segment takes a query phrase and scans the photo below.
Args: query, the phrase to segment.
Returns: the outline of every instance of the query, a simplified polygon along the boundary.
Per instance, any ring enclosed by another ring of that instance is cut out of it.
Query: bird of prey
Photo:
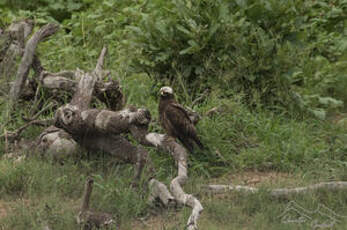
[[[204,148],[203,144],[199,140],[196,129],[186,109],[181,105],[177,103],[174,97],[173,90],[171,87],[161,87],[160,91],[159,110],[160,122],[162,126],[166,131],[168,135],[179,139],[186,148],[192,153],[194,150],[194,142],[198,145],[200,149]]]

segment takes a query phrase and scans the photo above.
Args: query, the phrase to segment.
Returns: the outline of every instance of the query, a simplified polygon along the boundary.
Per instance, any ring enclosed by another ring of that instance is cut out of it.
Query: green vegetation
[[[284,224],[279,217],[288,204],[288,200],[273,200],[265,191],[270,188],[303,186],[321,181],[347,180],[347,0],[195,0],[172,1],[156,0],[105,0],[101,1],[83,0],[5,0],[0,2],[0,28],[5,28],[13,21],[29,17],[35,20],[37,28],[48,22],[58,22],[61,26],[60,32],[38,46],[38,53],[45,68],[52,72],[78,68],[91,69],[103,45],[109,48],[106,67],[112,71],[112,77],[120,79],[128,104],[147,107],[156,121],[158,117],[157,111],[158,91],[162,85],[171,85],[177,93],[178,101],[202,114],[217,106],[222,112],[210,116],[203,116],[197,127],[202,140],[208,149],[189,156],[189,180],[184,190],[198,196],[205,209],[199,222],[202,229],[310,229],[309,224]],[[119,165],[107,156],[66,162],[62,165],[34,157],[19,163],[4,159],[0,159],[0,229],[38,229],[48,223],[56,229],[78,229],[74,216],[78,209],[84,182],[88,175],[92,175],[95,181],[91,207],[114,213],[119,221],[120,229],[182,229],[191,211],[187,206],[178,210],[165,210],[147,205],[147,191],[137,191],[131,188],[133,168],[127,165]],[[312,211],[321,203],[338,214],[347,216],[347,199],[343,192],[318,191],[310,195],[293,196],[291,200]],[[265,190],[259,194],[247,195],[236,193],[220,196],[212,196],[200,193],[202,184],[217,183],[249,184],[243,176],[249,174],[250,180],[262,174],[259,185]],[[176,168],[171,157],[148,148],[157,170],[157,178],[167,183],[176,175]],[[5,130],[12,130],[24,123],[20,115],[28,113],[29,107],[22,106],[12,121],[3,128],[4,118],[0,118],[1,135]],[[40,134],[40,129],[32,127],[22,134],[26,139]],[[341,218],[335,229],[346,229],[347,218]],[[157,122],[153,122],[150,128],[154,131],[162,131]],[[5,142],[0,140],[0,158],[4,155]],[[5,109],[6,98],[3,94],[0,99],[1,110]],[[145,227],[139,218],[145,218],[149,226]],[[202,98],[196,103],[192,103],[198,98]],[[144,174],[143,184],[147,179]],[[54,110],[48,116],[53,116]]]

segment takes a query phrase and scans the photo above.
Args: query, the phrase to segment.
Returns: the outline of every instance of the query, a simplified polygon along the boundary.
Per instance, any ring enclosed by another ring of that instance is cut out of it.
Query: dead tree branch
[[[316,184],[303,187],[292,188],[288,188],[272,189],[268,191],[271,196],[280,198],[283,197],[287,197],[291,195],[301,194],[318,190],[322,189],[326,189],[332,191],[343,190],[347,190],[347,182],[343,181],[337,181],[333,182],[323,182]],[[248,193],[255,193],[259,192],[259,189],[254,187],[247,186],[233,185],[207,185],[203,187],[208,191],[214,194],[216,194],[225,193],[235,191],[243,192]]]
[[[10,82],[16,74],[17,68],[17,60],[23,56],[24,48],[24,42],[27,36],[31,34],[34,24],[32,20],[23,20],[21,21],[15,22],[10,25],[9,28],[0,35],[0,71],[1,87],[1,91],[6,93],[3,95],[8,95],[10,87]]]
[[[101,76],[104,57],[107,49],[103,49],[95,69],[92,73],[85,73],[81,71],[76,72],[77,74],[76,79],[80,79],[76,90],[70,103],[59,108],[55,115],[55,124],[58,128],[62,128],[71,135],[73,139],[86,149],[97,152],[103,151],[124,161],[135,165],[135,179],[139,179],[142,169],[146,163],[150,164],[148,153],[142,146],[134,146],[124,137],[120,134],[130,133],[129,126],[133,124],[136,125],[148,125],[150,119],[150,115],[148,111],[144,109],[125,109],[120,111],[116,111],[89,109],[90,104],[97,79],[97,75]]]
[[[70,156],[77,152],[78,152],[79,148],[78,144],[73,140],[70,134],[65,131],[54,126],[50,126],[44,130],[36,140],[36,150],[43,156],[48,156],[55,160],[62,160],[68,156]]]
[[[30,35],[33,29],[34,24],[32,20],[25,19],[25,20],[18,21],[11,24],[7,30],[0,34],[0,63],[3,61],[5,56],[11,56],[11,52],[15,51],[19,53],[22,53],[24,46],[24,42],[26,38]]]
[[[168,136],[163,134],[153,133],[147,133],[146,127],[137,126],[131,125],[130,130],[135,139],[137,139],[141,144],[156,147],[158,150],[166,152],[172,155],[177,163],[178,169],[178,175],[171,181],[170,186],[170,190],[172,195],[166,190],[162,188],[162,185],[157,183],[157,188],[152,195],[151,199],[156,196],[161,200],[164,204],[168,202],[168,197],[173,196],[178,203],[182,205],[186,205],[192,208],[192,212],[187,222],[187,229],[193,230],[194,229],[198,229],[198,220],[199,216],[203,209],[200,201],[190,194],[186,194],[182,188],[188,178],[187,153],[185,148],[176,142],[174,138]],[[152,183],[154,184],[157,182],[153,181]],[[161,187],[160,189],[159,184]]]
[[[0,134],[0,138],[5,138],[10,141],[12,141],[17,140],[22,132],[29,127],[33,125],[45,126],[49,126],[52,122],[54,120],[32,120],[14,131],[8,131],[1,135]]]
[[[171,203],[175,202],[175,198],[172,195],[167,188],[167,186],[161,182],[155,179],[151,179],[149,183],[150,193],[149,202],[154,202],[154,200],[158,198],[164,205],[166,207],[170,206]]]
[[[187,222],[187,229],[193,230],[194,229],[198,229],[198,220],[199,216],[203,209],[203,208],[199,200],[194,197],[193,195],[185,193],[182,187],[185,183],[188,178],[187,168],[188,170],[187,161],[187,153],[184,147],[178,144],[175,139],[166,135],[154,133],[150,133],[145,136],[146,141],[152,145],[163,151],[170,153],[174,158],[177,164],[178,168],[178,175],[171,181],[170,186],[170,190],[175,198],[175,199],[179,204],[186,205],[192,208],[192,212]]]
[[[16,76],[16,80],[10,91],[10,99],[12,103],[16,102],[17,101],[19,97],[24,84],[27,78],[29,71],[30,68],[33,62],[35,51],[37,46],[39,42],[55,33],[58,29],[58,25],[52,24],[48,24],[44,26],[31,37],[27,43],[25,47],[24,54],[17,72]]]

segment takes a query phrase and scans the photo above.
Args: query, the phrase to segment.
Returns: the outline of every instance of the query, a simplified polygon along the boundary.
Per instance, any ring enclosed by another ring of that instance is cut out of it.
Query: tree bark
[[[24,54],[17,72],[15,82],[11,89],[10,94],[10,104],[12,104],[17,101],[19,97],[24,84],[26,80],[31,66],[33,62],[35,51],[37,46],[39,42],[55,33],[58,29],[58,25],[52,24],[48,24],[44,26],[31,37],[27,43],[25,47]]]
[[[7,95],[9,91],[11,81],[15,75],[17,70],[17,60],[21,58],[23,54],[24,50],[24,43],[25,39],[29,36],[32,31],[33,27],[33,21],[29,20],[24,20],[15,22],[10,25],[7,30],[3,31],[0,35],[0,74],[1,86],[1,90],[4,95]]]
[[[119,111],[88,109],[98,76],[102,69],[103,57],[105,52],[102,52],[95,70],[91,73],[82,74],[76,91],[70,103],[58,109],[55,115],[55,125],[65,130],[81,145],[90,150],[107,152],[124,161],[135,164],[135,178],[138,179],[144,165],[150,163],[147,151],[141,146],[134,146],[125,138],[120,134],[131,133],[138,142],[145,145],[154,146],[161,150],[170,153],[175,159],[178,165],[178,176],[172,180],[170,185],[171,195],[165,185],[153,178],[149,183],[152,193],[151,199],[159,198],[166,206],[174,199],[180,204],[192,207],[193,211],[187,222],[187,229],[197,229],[197,222],[200,214],[203,208],[200,202],[193,196],[184,192],[182,186],[188,178],[187,173],[187,151],[172,138],[165,135],[153,133],[148,134],[147,130],[151,117],[149,111],[145,109],[138,109],[133,107]]]

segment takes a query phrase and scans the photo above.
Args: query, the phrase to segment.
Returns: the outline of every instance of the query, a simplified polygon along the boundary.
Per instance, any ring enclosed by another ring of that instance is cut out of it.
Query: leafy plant
[[[319,89],[325,91],[322,96],[336,97],[341,98],[341,90],[334,90],[333,95],[329,89],[346,74],[345,70],[336,70],[334,62],[339,59],[346,49],[345,38],[342,37],[346,5],[345,1],[317,1],[313,3],[299,0],[291,1],[238,1],[232,2],[220,0],[216,1],[205,0],[195,1],[187,0],[183,1],[157,1],[145,2],[139,7],[130,7],[123,9],[123,13],[132,19],[127,27],[128,35],[122,43],[132,54],[132,63],[136,70],[148,73],[155,81],[158,87],[165,84],[173,85],[181,94],[186,101],[190,102],[194,96],[208,88],[212,89],[217,87],[222,88],[226,96],[231,96],[230,87],[235,92],[242,92],[246,94],[246,101],[252,105],[261,103],[267,105],[298,109],[309,111],[308,103],[297,99],[296,94],[313,94],[311,80],[315,79],[320,83]],[[329,60],[324,66],[314,66],[311,62],[323,55]],[[330,74],[323,79],[316,79],[318,71]],[[325,7],[330,4],[333,8]],[[343,62],[335,64],[341,66]]]

